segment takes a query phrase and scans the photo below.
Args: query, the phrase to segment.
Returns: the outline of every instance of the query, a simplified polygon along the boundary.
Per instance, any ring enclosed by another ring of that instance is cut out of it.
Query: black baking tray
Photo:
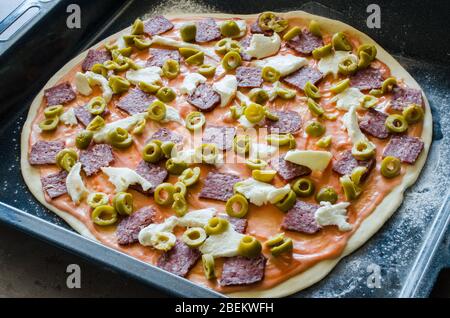
[[[1,189],[0,194],[0,220],[20,230],[156,287],[169,294],[186,297],[218,297],[218,294],[82,237],[69,228],[62,220],[39,204],[27,189],[20,174],[20,133],[31,101],[51,76],[69,60],[93,44],[131,24],[136,17],[151,13],[165,13],[169,7],[176,7],[183,11],[210,11],[236,13],[255,13],[267,10],[280,11],[301,10],[341,20],[368,34],[395,56],[421,85],[430,102],[433,114],[433,141],[428,160],[420,177],[414,186],[406,192],[404,203],[384,227],[366,244],[356,252],[342,260],[329,276],[319,283],[295,295],[297,297],[423,297],[427,296],[441,267],[448,263],[440,243],[446,235],[450,212],[448,195],[450,167],[450,119],[448,115],[450,82],[448,27],[444,28],[449,7],[441,2],[405,1],[378,1],[382,15],[380,29],[369,29],[366,24],[367,8],[371,1],[258,1],[132,1],[77,1],[82,13],[82,29],[69,30],[66,26],[66,8],[71,1],[53,1],[52,5],[7,43],[0,43],[0,138],[2,149],[0,156]],[[374,271],[380,273],[380,288],[372,288],[367,283]]]

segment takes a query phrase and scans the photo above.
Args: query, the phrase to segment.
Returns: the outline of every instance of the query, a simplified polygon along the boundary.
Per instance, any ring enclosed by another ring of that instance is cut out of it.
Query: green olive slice
[[[333,47],[336,51],[340,50],[344,51],[348,51],[352,50],[352,47],[350,43],[347,39],[347,38],[343,32],[336,32],[332,37],[332,43]]]
[[[169,59],[165,61],[162,67],[162,71],[164,76],[169,79],[173,79],[177,77],[180,72],[180,66],[178,61],[171,59]]]
[[[154,248],[158,250],[166,252],[167,251],[171,249],[172,249],[176,242],[176,237],[173,233],[167,232],[157,232],[152,235],[151,239],[151,243]]]
[[[210,280],[216,277],[215,270],[215,263],[214,258],[212,255],[208,254],[203,254],[202,257],[202,265],[205,276],[207,280]]]
[[[340,182],[341,186],[343,189],[345,197],[347,201],[351,201],[357,198],[361,193],[361,189],[352,181],[348,175],[347,175],[340,177]]]
[[[56,156],[56,163],[58,167],[67,171],[68,172],[70,172],[71,168],[75,165],[78,159],[78,155],[76,151],[73,149],[66,149],[68,148],[61,150]]]
[[[220,27],[221,34],[226,37],[235,37],[239,36],[240,32],[240,29],[238,25],[235,21],[231,20],[229,20],[223,22]]]
[[[93,192],[89,194],[87,198],[87,202],[90,207],[94,209],[97,207],[101,205],[107,205],[109,201],[109,198],[107,194],[100,192]]]
[[[252,236],[248,235],[245,235],[245,236],[241,238],[238,248],[238,254],[242,256],[251,258],[256,257],[261,254],[262,249],[262,245],[261,244],[257,239]]]
[[[315,190],[315,186],[313,182],[309,179],[305,178],[298,178],[292,185],[292,189],[296,194],[297,196],[302,197],[308,197],[313,195]]]
[[[360,160],[367,160],[372,158],[375,156],[376,148],[370,141],[366,140],[359,140],[353,145],[352,150],[352,154],[355,159]]]
[[[333,93],[338,94],[342,92],[347,89],[350,85],[350,79],[345,79],[340,81],[331,87],[330,86],[330,91]]]
[[[197,29],[195,23],[185,23],[180,29],[180,36],[183,41],[188,42],[192,42],[195,40]]]
[[[265,168],[268,164],[267,162],[261,159],[247,159],[245,163],[247,167],[251,169],[252,170],[256,169],[260,169],[261,170]]]
[[[101,116],[97,115],[92,120],[88,125],[86,128],[86,130],[91,131],[97,131],[104,127],[106,125],[104,120]]]
[[[312,99],[319,99],[321,96],[321,94],[318,87],[313,84],[309,81],[307,81],[304,87],[304,92],[306,95],[308,97]]]
[[[195,153],[195,157],[201,162],[207,164],[215,164],[217,159],[219,156],[219,150],[216,144],[212,143],[206,143],[201,145],[201,146],[196,148]]]
[[[324,110],[318,103],[311,98],[308,98],[307,103],[308,108],[311,113],[316,116],[319,117],[323,115],[325,111]]]
[[[113,224],[117,222],[118,218],[117,213],[113,207],[108,205],[100,205],[93,210],[91,216],[92,221],[97,225],[102,226],[108,226]]]
[[[256,170],[252,170],[252,178],[259,181],[263,182],[268,183],[272,182],[277,172],[274,170],[264,170],[254,169]]]
[[[197,248],[203,244],[207,237],[206,233],[204,229],[199,227],[193,227],[188,229],[183,233],[182,237],[182,241],[187,245],[192,248]]]
[[[201,129],[206,122],[206,119],[203,113],[196,111],[189,113],[187,117],[186,118],[186,128],[192,131],[195,131]]]
[[[408,124],[406,120],[402,115],[397,114],[394,114],[390,115],[386,118],[385,125],[388,130],[389,131],[393,133],[400,133],[405,132],[408,128]]]
[[[269,100],[269,95],[267,91],[263,89],[259,88],[255,88],[251,90],[250,89],[249,95],[248,95],[251,101],[258,104],[263,105]]]
[[[413,124],[418,122],[422,120],[424,116],[424,112],[423,107],[417,104],[410,104],[410,105],[403,109],[402,114],[404,118],[408,124]]]
[[[230,71],[235,69],[242,64],[242,59],[239,53],[235,51],[228,51],[230,52],[226,53],[222,60],[222,64],[223,68],[227,71]]]
[[[183,171],[187,169],[188,167],[187,163],[184,162],[179,160],[176,158],[171,158],[167,160],[165,166],[167,170],[170,174],[176,175],[180,175]]]
[[[317,193],[315,198],[318,203],[323,202],[331,202],[329,203],[334,204],[337,202],[338,198],[338,196],[335,190],[331,187],[323,187],[325,188],[321,188]]]
[[[293,249],[293,243],[292,239],[288,238],[285,238],[281,243],[275,246],[270,249],[271,254],[276,257],[282,254],[289,253],[291,253]]]
[[[262,78],[266,81],[272,83],[273,83],[279,80],[281,75],[281,73],[273,67],[269,66],[264,66],[262,70]]]
[[[87,149],[89,146],[93,138],[93,132],[85,130],[80,132],[76,135],[75,142],[76,147],[80,149]]]
[[[178,178],[180,182],[187,186],[191,186],[198,182],[198,181],[200,177],[201,171],[199,167],[195,167],[193,168],[189,168],[184,170]]]
[[[97,96],[90,100],[87,106],[88,111],[93,115],[100,115],[104,112],[106,107],[106,103],[103,97],[99,96]]]
[[[133,197],[131,193],[123,192],[119,192],[114,196],[113,201],[113,206],[115,210],[116,210],[118,214],[126,216],[131,214],[133,210]]]
[[[131,29],[131,34],[134,35],[139,35],[144,33],[144,24],[142,20],[138,18],[134,21],[134,22]]]
[[[287,194],[274,204],[277,208],[284,212],[286,212],[290,210],[294,205],[296,201],[296,194],[294,191],[290,190]]]
[[[182,196],[186,196],[187,192],[187,187],[183,182],[179,181],[174,184],[175,191],[174,194],[181,194]]]
[[[162,158],[162,151],[160,146],[157,142],[151,141],[145,145],[142,151],[142,156],[143,160],[150,163],[154,163],[159,162]]]
[[[312,121],[306,126],[305,131],[309,136],[314,137],[319,137],[323,135],[325,133],[326,129],[322,124],[316,121]]]
[[[265,116],[265,110],[263,106],[259,104],[253,102],[248,105],[247,106],[244,111],[244,115],[249,122],[255,124],[260,122]]]
[[[227,200],[225,207],[226,212],[230,217],[243,218],[247,214],[249,209],[249,205],[247,200],[243,195],[239,194],[235,194]]]
[[[224,232],[228,229],[229,223],[226,219],[221,218],[217,217],[212,217],[208,222],[204,229],[208,235],[216,235],[220,234]]]
[[[380,171],[383,176],[387,178],[393,178],[399,175],[401,171],[401,162],[398,158],[391,156],[387,156],[382,160],[381,164]]]
[[[209,64],[202,64],[198,69],[198,73],[206,77],[211,77],[215,75],[216,70],[216,66]]]
[[[250,137],[247,135],[237,135],[234,139],[233,144],[233,148],[236,153],[242,155],[244,155],[248,153],[250,149]]]
[[[283,40],[285,41],[289,41],[296,37],[297,36],[302,33],[302,31],[300,27],[296,26],[294,26],[286,32],[283,36]]]
[[[156,187],[154,193],[154,200],[156,204],[164,206],[169,206],[173,204],[174,200],[175,188],[172,184],[168,183],[162,183]]]
[[[62,105],[52,105],[54,106],[49,106],[44,109],[44,116],[47,118],[52,118],[61,115],[64,109]]]
[[[198,66],[203,64],[204,62],[204,52],[200,51],[198,51],[198,52],[191,56],[185,59],[185,62],[190,65],[196,65]]]
[[[332,45],[330,44],[328,44],[321,47],[317,48],[312,51],[312,55],[315,60],[318,60],[327,56],[331,54],[332,52]]]
[[[156,96],[159,100],[165,103],[171,102],[172,101],[176,98],[176,94],[172,88],[168,87],[162,87],[157,91]]]
[[[167,110],[166,106],[163,102],[159,100],[155,100],[150,105],[147,110],[147,115],[149,119],[159,122],[165,119]]]
[[[188,211],[188,205],[186,201],[185,196],[180,193],[174,193],[173,195],[174,201],[172,205],[172,209],[174,209],[176,216],[181,217],[185,215]]]
[[[59,121],[59,117],[55,116],[55,117],[45,119],[39,123],[39,127],[41,130],[46,132],[55,130],[57,128]]]
[[[318,37],[320,37],[322,36],[320,28],[320,24],[315,20],[311,20],[308,27],[310,32],[314,35]]]
[[[329,148],[331,144],[332,140],[332,137],[330,136],[325,136],[321,138],[316,142],[316,146],[320,147],[321,148]]]
[[[131,85],[131,83],[126,79],[120,76],[116,75],[112,75],[111,77],[110,75],[108,82],[114,94],[120,94],[126,92],[127,92]]]

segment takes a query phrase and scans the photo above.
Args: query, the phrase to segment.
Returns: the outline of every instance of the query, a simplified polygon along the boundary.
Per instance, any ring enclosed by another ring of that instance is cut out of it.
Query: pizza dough
[[[415,182],[426,160],[432,137],[432,118],[429,104],[425,96],[424,98],[425,114],[421,138],[424,143],[424,149],[415,164],[406,168],[406,172],[402,180],[383,200],[376,208],[361,224],[349,240],[342,255],[336,259],[324,260],[303,272],[267,290],[249,290],[231,293],[227,296],[236,297],[280,297],[292,294],[310,286],[325,277],[341,259],[357,249],[379,230],[400,205],[403,199],[404,191]],[[86,225],[70,214],[46,202],[41,184],[39,169],[33,167],[28,163],[29,139],[32,123],[38,111],[44,94],[44,89],[36,97],[31,106],[21,135],[21,168],[25,182],[38,201],[62,218],[73,228],[83,236],[95,240]],[[359,39],[364,43],[376,44],[377,52],[377,58],[389,67],[393,76],[403,79],[409,87],[420,89],[418,84],[398,62],[373,40],[363,33],[344,23],[301,11],[294,11],[285,13],[276,13],[285,18],[298,18],[306,22],[313,19],[319,22],[323,31],[331,33],[343,31]],[[58,80],[86,57],[86,51],[70,61],[50,79],[45,88],[54,87]],[[195,17],[232,18],[256,18],[257,15],[200,14],[199,14]],[[93,47],[98,49],[102,43],[109,42],[129,32],[130,27],[108,38]],[[167,18],[192,18],[192,15],[185,15],[167,16]]]

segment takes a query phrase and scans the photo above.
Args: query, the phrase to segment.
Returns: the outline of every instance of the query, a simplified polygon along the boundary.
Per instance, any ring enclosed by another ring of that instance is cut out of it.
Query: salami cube
[[[203,131],[202,143],[209,143],[216,144],[220,150],[227,150],[231,149],[233,145],[233,141],[236,133],[236,128],[232,127],[220,126],[207,126],[204,132]]]
[[[149,19],[144,22],[144,32],[152,36],[154,35],[158,35],[166,32],[172,29],[174,26],[169,20],[162,16],[156,16]]]
[[[56,164],[56,156],[59,152],[65,148],[65,142],[57,140],[58,141],[39,141],[32,145],[31,150],[29,156],[29,163],[32,165]]]
[[[370,67],[363,69],[358,71],[350,77],[350,86],[363,90],[377,89],[380,88],[383,82],[383,77],[380,70]]]
[[[165,61],[171,59],[179,62],[180,60],[180,55],[178,51],[177,50],[163,49],[150,48],[149,52],[151,57],[147,60],[146,65],[149,66],[153,66],[162,67]]]
[[[93,175],[100,171],[101,167],[107,167],[114,161],[114,157],[111,146],[107,144],[97,144],[90,147],[86,150],[80,150],[80,156],[79,160],[81,163],[83,169],[87,176]]]
[[[66,182],[66,178],[68,174],[65,170],[61,171],[41,178],[41,182],[43,190],[47,193],[48,196],[52,199],[56,198],[66,193],[67,193]]]
[[[164,182],[168,175],[168,173],[166,169],[158,165],[146,162],[142,160],[135,169],[136,173],[143,177],[145,179],[152,184],[152,187],[146,191],[142,189],[141,185],[131,185],[130,188],[145,194],[149,194],[153,193],[156,187],[160,184]]]
[[[415,163],[415,162],[422,151],[424,147],[424,142],[420,138],[404,135],[398,136],[393,136],[388,144],[384,150],[383,157],[390,156],[396,157],[405,163],[411,164]]]
[[[177,240],[175,246],[170,250],[161,255],[157,262],[157,266],[160,268],[179,276],[184,277],[188,274],[189,270],[194,266],[200,257],[200,253],[197,249],[193,249],[189,248],[186,244],[179,240]]]
[[[199,197],[200,198],[212,199],[226,202],[233,194],[233,187],[236,182],[241,181],[241,178],[237,176],[232,174],[213,172],[209,172],[204,182],[203,188],[201,190]]]
[[[263,255],[254,258],[250,258],[239,256],[229,258],[228,257],[224,263],[220,281],[220,286],[227,286],[248,285],[262,281],[264,277],[265,272],[265,268],[267,260]]]
[[[154,207],[146,206],[136,211],[132,214],[122,219],[117,228],[116,235],[118,244],[123,245],[128,245],[133,243],[138,242],[138,236],[140,231],[144,228],[153,223],[154,219],[156,213]]]
[[[182,144],[183,142],[183,136],[173,132],[170,130],[166,128],[159,128],[147,141],[147,143],[153,140],[159,140],[162,142],[171,141],[175,143],[176,144]]]
[[[287,42],[287,46],[299,53],[308,55],[312,53],[313,50],[323,46],[324,44],[321,37],[316,36],[307,30],[303,30],[302,33],[296,36],[292,39]]]
[[[395,110],[400,111],[407,107],[411,104],[416,104],[422,106],[423,104],[423,100],[421,91],[417,89],[408,88],[396,87],[393,91],[392,99],[390,103],[390,108]]]
[[[197,28],[196,35],[196,39],[195,37],[196,42],[203,43],[212,41],[220,39],[221,35],[220,29],[219,28],[214,19],[210,18],[208,18],[203,20],[196,23]]]
[[[121,97],[119,101],[117,102],[116,106],[130,115],[134,115],[140,113],[146,112],[151,103],[156,100],[155,96],[148,94],[137,88],[132,88],[134,89],[129,90],[127,94]]]
[[[49,106],[58,105],[62,104],[66,104],[72,101],[76,98],[76,94],[69,82],[64,82],[60,84],[59,84],[48,89],[44,90],[44,95],[46,99],[48,107]]]
[[[270,165],[277,171],[278,175],[286,181],[289,181],[295,178],[311,174],[312,171],[308,167],[300,165],[284,160],[284,155],[277,158],[275,158],[270,161]]]
[[[249,67],[241,66],[236,69],[236,76],[238,83],[238,87],[249,88],[254,88],[259,87],[261,86],[263,82],[262,75],[262,71],[260,68],[256,67]]]
[[[369,109],[365,115],[359,123],[359,127],[360,127],[362,131],[380,139],[384,139],[388,137],[389,133],[385,125],[385,122],[388,116],[388,115],[382,112],[373,109]]]
[[[367,168],[367,172],[365,174],[362,178],[362,181],[368,175],[375,165],[375,159],[363,160],[356,160],[353,156],[351,150],[347,150],[342,153],[339,159],[333,162],[332,170],[341,175],[351,175],[353,169],[359,166]]]
[[[203,83],[198,85],[194,91],[187,99],[190,104],[197,108],[201,111],[207,112],[211,111],[217,107],[220,103],[221,99],[219,94],[213,90],[212,86],[208,84]]]
[[[82,64],[82,68],[83,72],[90,71],[95,64],[102,64],[107,61],[112,59],[111,53],[107,50],[103,49],[98,50],[93,49],[89,50]]]
[[[283,220],[282,224],[282,228],[288,230],[300,232],[308,234],[312,234],[318,232],[321,228],[315,220],[314,215],[317,210],[320,206],[315,204],[312,204],[298,200],[297,200],[295,204],[286,214]]]
[[[289,133],[293,134],[298,133],[302,126],[302,120],[300,116],[296,111],[292,111],[288,110],[284,111],[272,110],[271,112],[278,116],[279,119],[277,121],[273,121],[266,118],[266,124],[270,133]]]
[[[285,77],[284,77],[283,81],[292,86],[302,91],[303,91],[305,86],[308,81],[315,84],[321,80],[323,76],[323,74],[315,68],[309,66],[305,66],[297,71]]]

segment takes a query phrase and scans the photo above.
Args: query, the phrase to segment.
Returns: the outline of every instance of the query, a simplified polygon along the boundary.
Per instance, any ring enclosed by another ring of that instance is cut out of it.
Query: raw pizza
[[[359,247],[375,233],[400,205],[406,188],[414,183],[424,165],[431,140],[432,121],[429,105],[418,84],[396,61],[369,37],[345,24],[303,12],[275,13],[265,12],[259,15],[236,16],[216,14],[202,15],[156,16],[144,21],[137,19],[131,27],[110,37],[72,60],[53,77],[32,104],[22,134],[22,173],[29,188],[39,201],[64,219],[81,234],[165,270],[230,296],[239,297],[285,296],[305,288],[320,280],[344,257]]]

